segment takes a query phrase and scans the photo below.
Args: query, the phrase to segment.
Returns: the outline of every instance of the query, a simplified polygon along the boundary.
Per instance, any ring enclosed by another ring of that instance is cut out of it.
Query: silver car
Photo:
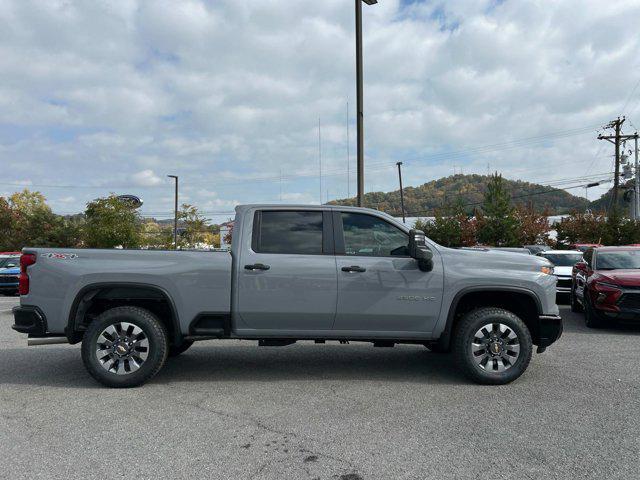
[[[548,250],[537,254],[537,255],[547,259],[554,265],[554,273],[557,278],[557,294],[568,294],[571,292],[572,282],[572,268],[578,261],[582,260],[583,252],[576,250]]]

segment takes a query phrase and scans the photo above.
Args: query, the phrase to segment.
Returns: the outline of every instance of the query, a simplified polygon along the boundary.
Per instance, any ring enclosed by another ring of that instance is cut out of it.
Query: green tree
[[[8,227],[9,231],[3,235],[2,243],[4,249],[19,250],[26,246],[41,247],[60,246],[58,237],[61,227],[62,218],[53,213],[47,204],[44,196],[39,192],[32,192],[26,189],[21,192],[14,193],[6,200],[0,203],[0,229]]]
[[[181,247],[193,248],[199,243],[206,243],[211,237],[208,225],[208,219],[201,215],[197,207],[189,204],[182,204],[178,214],[178,223],[184,228],[184,232],[180,236],[178,242]]]
[[[480,243],[495,246],[514,246],[518,245],[518,221],[515,215],[515,210],[511,202],[511,198],[505,186],[504,180],[500,174],[496,173],[490,177],[484,197],[481,214],[477,215],[478,219],[478,239]]]
[[[88,248],[112,248],[120,246],[124,248],[135,248],[140,245],[141,235],[141,220],[136,208],[121,201],[116,195],[112,194],[104,198],[100,198],[88,203],[85,213],[86,220],[83,230],[84,243]]]
[[[0,251],[10,250],[13,247],[10,245],[14,220],[14,213],[8,201],[4,197],[0,197]]]

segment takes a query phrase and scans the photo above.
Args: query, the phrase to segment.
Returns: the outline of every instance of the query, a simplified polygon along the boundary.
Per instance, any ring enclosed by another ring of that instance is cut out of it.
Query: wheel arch
[[[65,333],[70,343],[77,343],[81,340],[87,325],[95,316],[113,307],[124,305],[134,305],[149,310],[157,316],[167,329],[171,344],[180,344],[183,339],[176,306],[170,294],[163,288],[157,285],[134,282],[97,282],[85,286],[76,294],[69,312]]]
[[[531,290],[523,287],[511,286],[480,286],[476,287],[468,287],[461,290],[455,295],[448,310],[446,323],[443,333],[437,342],[438,347],[446,351],[450,349],[454,327],[463,315],[477,308],[490,306],[497,307],[510,311],[520,317],[529,329],[534,343],[537,344],[539,337],[539,316],[543,313],[540,298]]]

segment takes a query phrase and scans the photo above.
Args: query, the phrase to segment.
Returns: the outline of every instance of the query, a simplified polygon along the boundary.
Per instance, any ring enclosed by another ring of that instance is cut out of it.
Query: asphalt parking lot
[[[253,342],[225,341],[201,342],[177,359],[172,359],[152,382],[138,389],[113,390],[100,387],[86,374],[81,362],[79,346],[57,345],[27,348],[25,338],[12,330],[10,309],[18,299],[0,296],[0,462],[3,479],[86,478],[358,479],[493,478],[497,479],[540,478],[637,478],[640,462],[640,328],[586,329],[580,316],[561,306],[566,328],[563,337],[543,355],[535,355],[527,372],[517,382],[501,387],[484,387],[470,384],[456,371],[449,358],[412,345],[383,350],[366,344],[300,344],[284,347],[256,347]]]

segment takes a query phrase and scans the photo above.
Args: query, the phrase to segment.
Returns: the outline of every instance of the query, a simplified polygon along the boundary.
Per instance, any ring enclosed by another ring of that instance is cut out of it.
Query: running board
[[[290,345],[296,343],[296,340],[292,339],[261,339],[259,340],[258,341],[258,345],[261,346],[285,346]]]
[[[35,337],[27,339],[27,346],[36,346],[56,344],[68,344],[69,342],[67,337]]]

